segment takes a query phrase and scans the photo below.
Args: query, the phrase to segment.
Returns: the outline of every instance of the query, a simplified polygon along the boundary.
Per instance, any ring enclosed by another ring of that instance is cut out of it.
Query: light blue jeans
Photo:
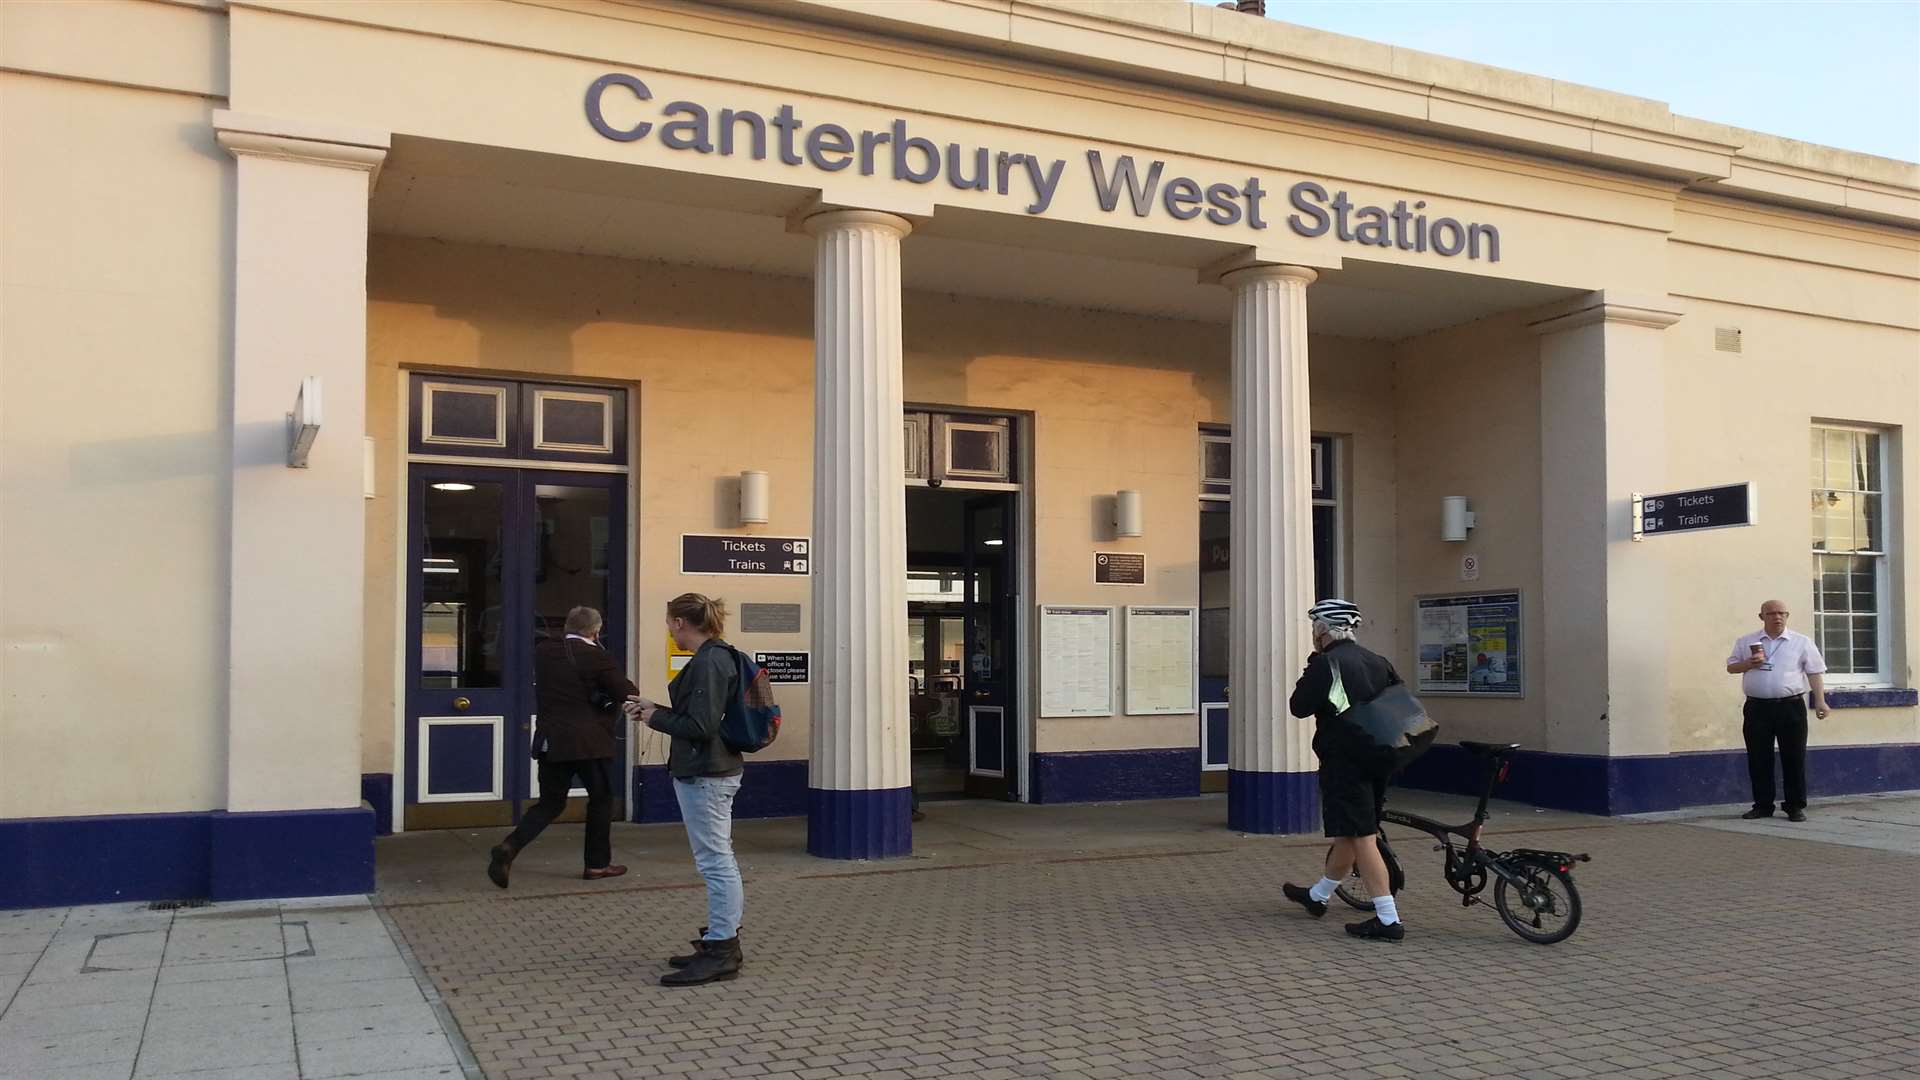
[[[737,936],[743,912],[744,896],[742,881],[731,843],[732,809],[743,778],[737,777],[702,777],[672,782],[696,866],[707,884],[709,913],[706,940],[728,940]]]

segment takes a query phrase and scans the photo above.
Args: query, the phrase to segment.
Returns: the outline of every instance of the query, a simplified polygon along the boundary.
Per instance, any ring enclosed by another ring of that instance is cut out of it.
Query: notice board
[[[1416,602],[1416,694],[1448,694],[1516,698],[1524,696],[1522,597],[1518,591],[1468,593],[1419,597]]]
[[[1042,605],[1040,609],[1041,679],[1041,717],[1108,716],[1113,714],[1112,690],[1113,608],[1096,606]]]
[[[1126,714],[1131,715],[1165,715],[1194,714],[1197,710],[1197,608],[1186,607],[1135,606],[1126,608],[1125,674]]]

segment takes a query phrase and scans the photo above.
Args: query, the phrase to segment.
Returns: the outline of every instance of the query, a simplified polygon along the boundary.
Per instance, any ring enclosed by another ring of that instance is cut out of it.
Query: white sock
[[[1324,903],[1332,897],[1340,883],[1334,879],[1323,876],[1309,891],[1309,895],[1314,901]]]
[[[1395,899],[1391,894],[1373,897],[1373,902],[1376,912],[1376,916],[1383,925],[1391,925],[1399,921]]]

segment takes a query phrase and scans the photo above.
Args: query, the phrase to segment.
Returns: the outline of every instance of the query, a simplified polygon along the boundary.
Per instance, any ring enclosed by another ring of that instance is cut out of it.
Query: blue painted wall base
[[[369,773],[361,776],[361,798],[368,803],[374,813],[376,836],[386,836],[392,834],[392,812],[393,776],[389,773]]]
[[[1321,831],[1317,773],[1276,773],[1228,770],[1228,827],[1239,832],[1259,834],[1317,833]]]
[[[209,866],[209,814],[189,813],[0,820],[0,908],[14,908],[207,897]]]
[[[761,818],[799,816],[808,813],[808,761],[784,761],[747,762],[734,809],[734,818]],[[630,819],[637,823],[658,823],[679,822],[681,817],[672,778],[665,766],[639,766],[633,772]]]
[[[374,890],[374,815],[369,809],[358,808],[237,814],[217,812],[20,819],[0,822],[0,909],[100,903],[211,898],[217,900],[366,893]]]
[[[347,809],[234,813],[219,811],[210,814],[210,897],[215,900],[230,900],[365,893],[374,891],[374,814],[365,807]]]
[[[1751,801],[1745,750],[1717,750],[1653,756],[1612,758],[1522,750],[1514,755],[1507,781],[1496,789],[1495,797],[1540,806],[1601,815],[1627,815]],[[1920,789],[1920,744],[1884,744],[1880,745],[1808,748],[1808,793],[1813,797]],[[1485,762],[1450,744],[1436,745],[1394,781],[1397,786],[1477,796],[1486,779]]]
[[[1037,803],[1088,802],[1191,797],[1200,793],[1201,762],[1198,747],[1116,751],[1034,753],[1031,757],[1031,801]]]
[[[904,857],[911,854],[911,789],[845,790],[809,788],[808,793],[808,853],[817,857],[837,859],[875,859]]]

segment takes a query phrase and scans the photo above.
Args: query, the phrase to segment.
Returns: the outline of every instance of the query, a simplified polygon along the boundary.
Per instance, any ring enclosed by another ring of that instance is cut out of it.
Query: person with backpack
[[[1372,896],[1376,914],[1366,921],[1346,925],[1347,934],[1365,940],[1402,941],[1405,931],[1390,884],[1388,868],[1377,846],[1378,822],[1394,761],[1372,734],[1347,719],[1356,707],[1376,700],[1403,682],[1388,660],[1353,640],[1363,618],[1357,605],[1343,599],[1325,599],[1308,609],[1314,650],[1290,697],[1289,710],[1296,718],[1316,717],[1313,748],[1319,759],[1319,786],[1324,834],[1334,840],[1320,880],[1308,889],[1284,882],[1282,893],[1317,919],[1325,915],[1333,892],[1357,868]],[[1422,714],[1418,726],[1423,729],[1415,753],[1430,742],[1435,728]]]
[[[629,706],[629,716],[671,737],[668,767],[695,863],[707,886],[708,918],[692,954],[671,958],[674,969],[659,980],[666,986],[688,986],[736,978],[744,962],[738,934],[744,906],[744,887],[731,842],[732,809],[745,772],[741,749],[722,735],[731,711],[736,725],[741,718],[744,671],[758,676],[746,690],[765,690],[765,677],[723,640],[725,609],[720,601],[690,592],[668,602],[667,631],[677,646],[694,654],[669,685],[670,706],[640,698]]]

